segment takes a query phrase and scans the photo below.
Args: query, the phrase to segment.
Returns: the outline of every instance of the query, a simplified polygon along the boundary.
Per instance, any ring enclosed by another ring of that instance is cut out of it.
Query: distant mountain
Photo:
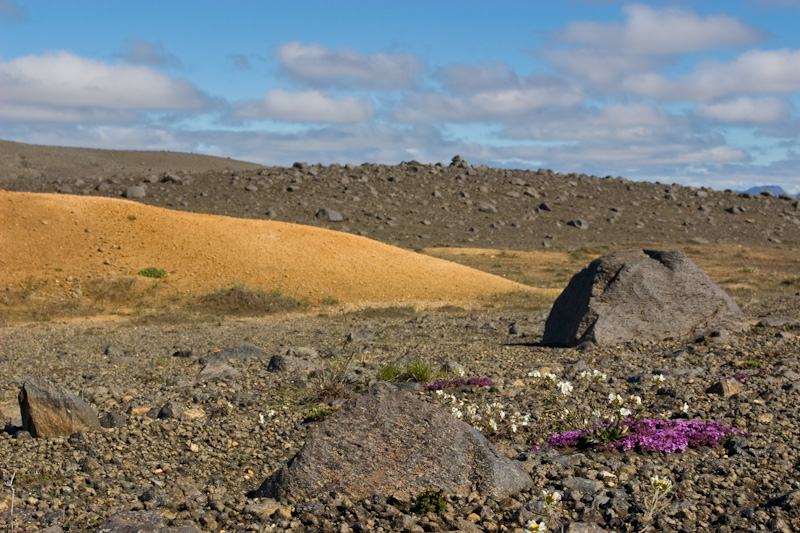
[[[755,186],[741,192],[757,195],[764,191],[770,191],[774,196],[779,196],[786,193],[782,187],[777,185],[764,185],[760,186]]]

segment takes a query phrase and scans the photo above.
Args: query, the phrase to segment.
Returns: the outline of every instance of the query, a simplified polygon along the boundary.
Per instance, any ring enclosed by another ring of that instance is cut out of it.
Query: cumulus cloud
[[[664,65],[678,55],[747,45],[763,39],[763,33],[728,15],[711,15],[702,17],[691,11],[678,8],[657,9],[646,5],[636,4],[624,8],[628,19],[623,23],[573,22],[562,31],[554,34],[564,46],[538,51],[536,55],[552,63],[572,75],[603,87],[615,86],[620,79],[630,75],[650,75],[653,70]]]
[[[126,49],[122,56],[126,61],[135,64],[148,65],[158,67],[182,67],[182,63],[179,58],[175,55],[166,51],[163,44],[159,41],[151,42],[144,40],[133,40],[128,41]]]
[[[738,94],[775,93],[786,93],[800,91],[800,50],[780,49],[782,50],[753,50],[742,53],[734,61],[728,62],[708,61],[698,64],[692,73],[674,81],[659,73],[648,73],[630,76],[620,84],[624,89],[641,96],[673,101],[694,100],[705,102]]]
[[[421,64],[414,56],[400,54],[379,54],[364,55],[351,48],[332,50],[317,44],[305,45],[298,42],[288,42],[277,48],[276,54],[281,64],[282,71],[290,78],[296,81],[315,86],[335,86],[351,88],[388,89],[400,89],[412,87],[421,71]]]
[[[695,128],[686,117],[671,114],[659,106],[642,103],[617,103],[604,106],[600,108],[582,108],[569,109],[559,113],[546,113],[538,115],[534,121],[510,126],[502,131],[502,137],[520,140],[528,139],[540,141],[579,142],[596,142],[599,138],[605,142],[646,143],[659,143],[669,142],[669,137],[674,136],[676,131],[690,131]]]
[[[789,117],[790,109],[788,102],[774,97],[753,98],[747,97],[740,97],[735,99],[707,104],[698,104],[698,112],[705,117],[724,122],[738,122],[767,123],[776,122]]]
[[[241,119],[258,120],[266,119],[286,121],[347,123],[348,122],[363,122],[371,120],[374,112],[373,105],[370,100],[353,97],[342,97],[338,98],[316,90],[293,92],[282,89],[272,89],[266,93],[263,99],[246,102],[240,105],[236,112],[236,116]]]
[[[86,59],[65,51],[60,51],[45,55],[33,55],[16,58],[6,62],[0,62],[0,103],[4,118],[15,115],[15,119],[45,120],[52,110],[51,118],[81,116],[88,120],[102,112],[143,110],[158,111],[180,111],[201,110],[208,102],[207,98],[187,81],[174,79],[147,67],[136,65],[111,65],[91,59]]]
[[[642,4],[634,4],[624,8],[628,18],[625,24],[612,23],[576,22],[569,25],[557,36],[563,41],[584,46],[618,50],[627,54],[664,56],[755,43],[763,37],[762,33],[732,17],[725,15],[711,15],[703,18],[693,12],[677,8],[656,9]]]

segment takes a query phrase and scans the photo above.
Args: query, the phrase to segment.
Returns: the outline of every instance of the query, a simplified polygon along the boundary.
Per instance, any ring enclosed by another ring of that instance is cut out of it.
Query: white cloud
[[[294,80],[313,85],[324,86],[328,85],[356,88],[389,89],[400,89],[412,87],[421,71],[421,64],[414,56],[400,54],[379,54],[364,55],[351,48],[332,50],[317,44],[305,45],[298,42],[289,42],[279,47],[276,52],[284,73]]]
[[[528,139],[540,141],[579,141],[594,142],[598,140],[631,143],[662,143],[676,132],[691,130],[692,126],[685,117],[670,114],[661,107],[643,103],[618,103],[604,106],[598,109],[571,109],[561,113],[549,113],[538,116],[533,121],[509,127],[501,133],[504,137],[515,139]]]
[[[781,49],[768,51],[756,50],[744,52],[731,62],[704,62],[697,65],[693,73],[675,80],[670,79],[660,74],[652,73],[633,75],[622,82],[621,87],[640,96],[676,101],[685,100],[697,100],[705,102],[738,94],[777,93],[786,93],[800,91],[800,50]]]
[[[480,62],[472,65],[463,65],[459,64],[451,65],[441,68],[436,72],[435,77],[442,81],[446,91],[458,94],[466,94],[503,88],[518,88],[522,86],[522,81],[506,62]]]
[[[555,35],[566,47],[543,50],[533,54],[551,62],[576,77],[587,80],[602,87],[614,87],[622,79],[628,76],[643,76],[646,83],[654,70],[682,54],[746,45],[762,40],[761,32],[728,15],[713,15],[702,17],[693,12],[677,8],[656,9],[646,5],[636,4],[624,8],[628,19],[623,23],[574,22]]]
[[[698,112],[705,117],[724,122],[742,122],[765,123],[777,122],[788,117],[790,112],[789,104],[785,101],[774,97],[755,98],[745,97],[741,97],[731,100],[707,104],[698,104]]]
[[[725,15],[711,15],[703,18],[692,12],[677,8],[668,8],[660,10],[641,4],[634,4],[624,8],[628,17],[625,24],[607,24],[591,22],[576,22],[568,25],[566,29],[558,35],[561,40],[585,46],[617,50],[630,55],[647,55],[664,56],[753,43],[763,38],[761,33],[732,17]]]
[[[550,78],[541,80],[526,80],[525,85],[519,87],[490,89],[464,95],[453,95],[429,92],[411,94],[394,114],[396,120],[409,123],[518,121],[525,120],[526,116],[539,109],[569,107],[577,105],[583,97],[578,88]]]
[[[159,41],[155,42],[151,42],[144,40],[133,40],[128,41],[126,49],[122,57],[127,61],[134,64],[149,65],[159,67],[165,66],[182,67],[182,64],[179,58],[173,54],[166,51],[163,44]]]
[[[344,123],[349,122],[363,122],[371,120],[374,112],[371,100],[352,97],[337,98],[316,90],[292,92],[281,89],[272,89],[266,93],[263,99],[246,102],[240,105],[236,112],[238,118],[254,120],[266,119],[287,121]]]
[[[75,117],[85,116],[88,120],[104,111],[118,111],[148,110],[157,111],[178,111],[201,110],[208,99],[187,81],[174,79],[144,66],[130,65],[110,65],[94,60],[83,58],[63,50],[42,56],[31,55],[0,63],[0,103],[4,113],[3,118],[14,116],[16,120],[23,120],[27,114],[30,120],[44,120],[51,109],[56,119],[73,113]]]

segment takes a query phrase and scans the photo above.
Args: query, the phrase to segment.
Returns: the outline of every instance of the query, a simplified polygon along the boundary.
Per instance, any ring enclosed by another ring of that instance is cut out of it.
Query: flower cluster
[[[542,533],[547,533],[549,530],[547,526],[544,521],[536,523],[535,519],[527,522],[525,529],[525,531],[529,532]]]
[[[494,382],[490,379],[485,377],[484,378],[474,377],[467,378],[459,377],[459,378],[443,380],[438,380],[431,384],[425,386],[425,391],[434,391],[446,389],[451,387],[475,385],[480,386],[490,387],[494,386]]]
[[[487,404],[482,408],[458,399],[455,395],[449,394],[441,390],[436,390],[437,396],[444,401],[449,403],[451,412],[456,418],[464,420],[480,431],[488,430],[490,434],[500,434],[504,428],[515,434],[521,426],[527,426],[529,422],[529,415],[522,415],[518,412],[508,415],[504,410],[504,406],[498,402]]]
[[[659,451],[666,453],[684,452],[688,447],[713,446],[720,444],[730,436],[745,434],[741,430],[718,422],[694,420],[689,421],[673,420],[629,420],[622,422],[628,429],[620,439],[607,444],[606,448],[624,451],[633,449]],[[608,428],[611,424],[605,424],[598,426],[593,426],[577,431],[572,431],[551,435],[549,442],[551,447],[579,446],[589,444],[586,438],[596,432],[598,428]]]

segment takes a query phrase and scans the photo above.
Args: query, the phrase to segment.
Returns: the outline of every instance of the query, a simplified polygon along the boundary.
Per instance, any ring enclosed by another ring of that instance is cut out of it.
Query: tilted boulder
[[[555,302],[545,324],[542,344],[574,346],[589,340],[600,346],[636,340],[686,339],[692,340],[719,329],[738,330],[744,326],[745,318],[735,302],[681,251],[623,250],[597,259],[570,280],[569,284]]]
[[[426,402],[385,382],[379,382],[363,395],[347,401],[311,434],[302,448],[287,464],[275,472],[255,491],[255,495],[279,498],[289,495],[310,499],[331,491],[341,492],[356,500],[376,494],[391,495],[400,491],[418,493],[427,488],[438,488],[451,495],[466,496],[475,490],[494,497],[503,497],[520,491],[531,482],[529,476],[512,461],[505,457],[473,427],[457,419],[444,409]]]
[[[41,378],[30,378],[25,381],[18,397],[23,425],[23,429],[35,437],[68,436],[77,432],[97,431],[102,429],[97,413],[94,408],[73,393],[62,386]]]

